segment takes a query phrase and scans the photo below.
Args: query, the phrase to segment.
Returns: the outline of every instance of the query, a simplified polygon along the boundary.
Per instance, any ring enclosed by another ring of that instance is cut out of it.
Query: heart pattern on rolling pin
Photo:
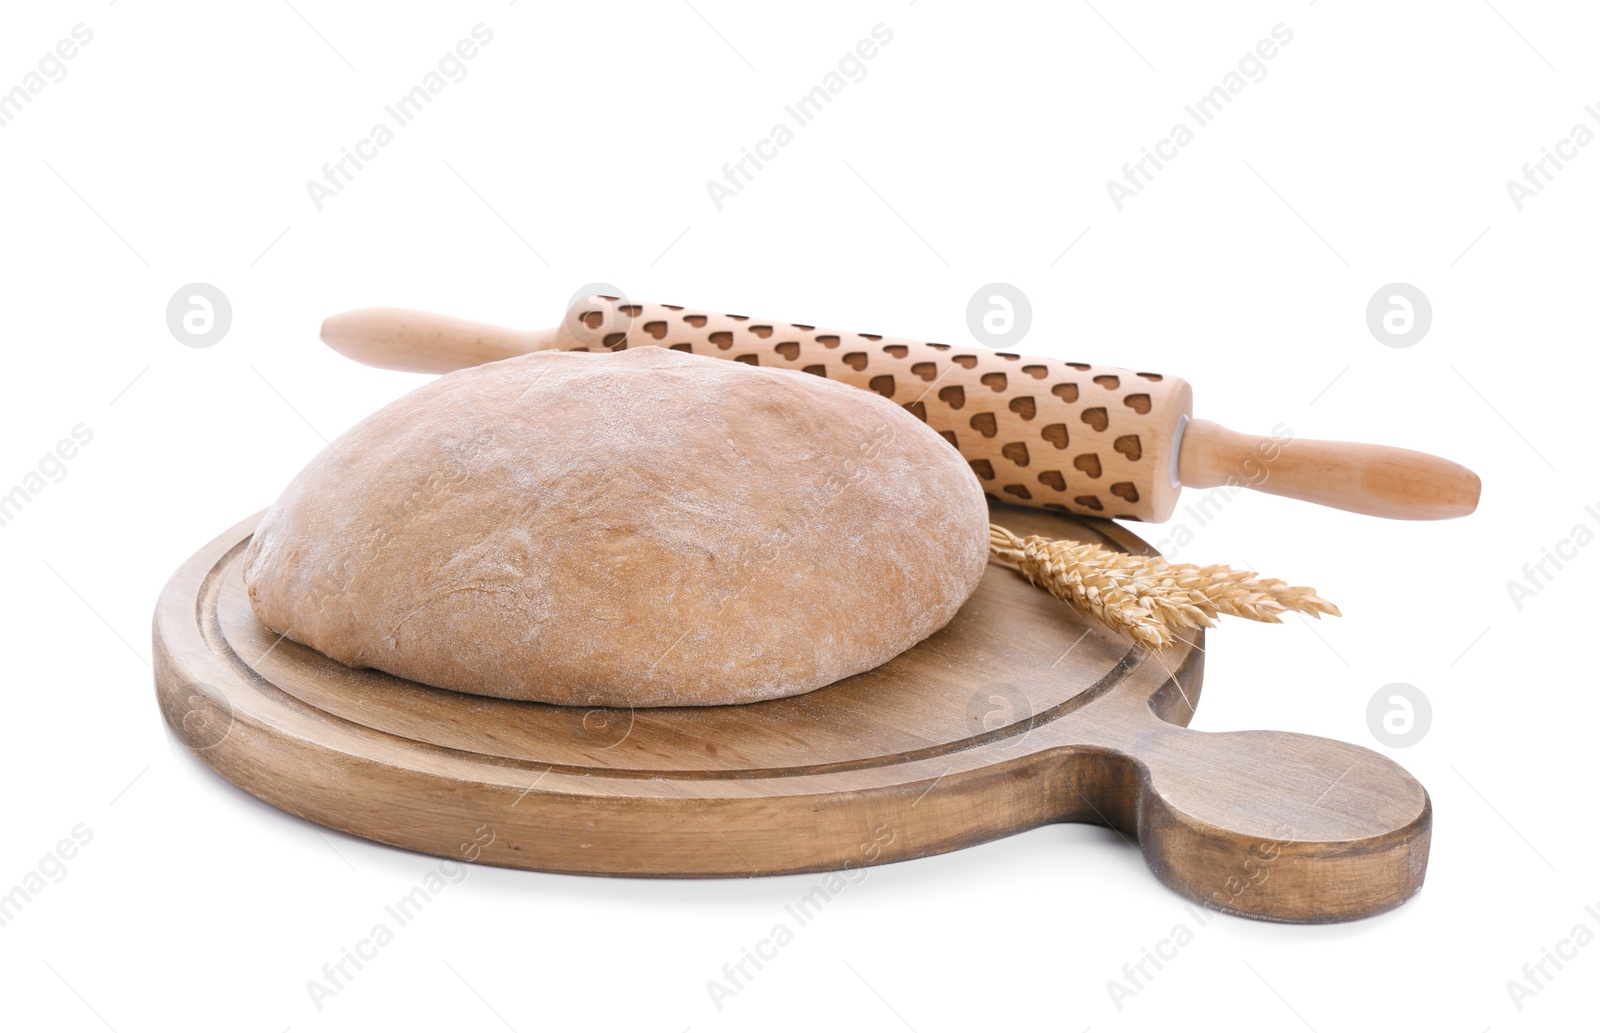
[[[753,323],[748,317],[594,297],[581,301],[569,314],[569,322],[592,339],[606,326],[622,326],[628,332],[606,334],[602,346],[610,351],[647,343],[757,365],[794,369],[869,390],[902,406],[961,452],[992,499],[1088,515],[1140,519],[1156,518],[1153,496],[1171,492],[1163,485],[1169,460],[1159,452],[1170,439],[1174,406],[1187,403],[1187,387],[1181,380],[1157,374],[927,342],[818,329],[814,325],[771,321]],[[633,320],[618,323],[606,303]]]

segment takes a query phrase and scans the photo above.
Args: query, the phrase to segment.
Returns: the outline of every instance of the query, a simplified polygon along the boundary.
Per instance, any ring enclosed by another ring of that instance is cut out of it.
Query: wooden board
[[[846,869],[940,853],[1060,820],[1106,824],[1138,843],[1156,876],[1178,892],[1219,910],[1280,921],[1332,921],[1362,917],[1396,906],[1420,888],[1431,841],[1431,807],[1425,789],[1396,764],[1360,746],[1291,733],[1266,731],[1203,733],[1186,730],[1201,686],[1201,636],[1151,655],[1089,624],[1013,572],[992,563],[978,590],[948,627],[884,666],[803,696],[743,706],[625,710],[552,706],[458,694],[343,665],[265,630],[250,613],[238,563],[259,514],[218,536],[177,571],[159,601],[154,624],[156,694],[169,725],[197,756],[228,779],[277,807],[333,829],[439,856],[552,872],[645,876],[743,876]],[[999,506],[996,519],[1016,531],[1099,541],[1127,551],[1149,551],[1133,534],[1111,523]]]

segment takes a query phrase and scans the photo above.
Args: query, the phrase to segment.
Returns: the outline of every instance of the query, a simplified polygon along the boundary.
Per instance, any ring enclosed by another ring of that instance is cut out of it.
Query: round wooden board
[[[156,690],[165,718],[191,751],[226,778],[277,807],[328,827],[439,856],[553,872],[647,876],[742,876],[845,869],[941,853],[1054,821],[1108,824],[1139,843],[1154,872],[1170,887],[1219,910],[1291,922],[1359,918],[1403,903],[1422,883],[1432,826],[1428,794],[1401,767],[1370,751],[1340,742],[1283,732],[1187,732],[1201,682],[1201,635],[1152,655],[1089,623],[1008,569],[993,564],[952,624],[886,665],[803,696],[743,706],[625,710],[552,706],[460,694],[342,665],[265,629],[251,613],[238,564],[259,514],[221,534],[176,571],[158,603],[154,625]],[[996,519],[1016,531],[1096,541],[1127,551],[1150,551],[1135,535],[1109,522],[996,506]]]

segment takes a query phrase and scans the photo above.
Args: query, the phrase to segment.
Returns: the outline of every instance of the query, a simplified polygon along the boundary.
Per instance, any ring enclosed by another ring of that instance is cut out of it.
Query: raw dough
[[[337,660],[462,692],[571,705],[622,706],[703,705],[747,702],[799,694],[879,665],[944,626],[976,587],[988,557],[987,508],[978,481],[959,453],[910,413],[874,393],[806,374],[647,347],[606,354],[541,352],[452,373],[392,403],[350,429],[302,471],[264,517],[246,553],[244,574],[254,612],[264,624]]]

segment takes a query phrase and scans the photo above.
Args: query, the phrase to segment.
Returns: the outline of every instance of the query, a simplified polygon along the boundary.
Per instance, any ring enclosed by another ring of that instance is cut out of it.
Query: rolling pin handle
[[[1383,445],[1248,436],[1204,420],[1188,420],[1177,462],[1179,479],[1184,486],[1202,488],[1234,483],[1264,492],[1367,515],[1412,520],[1453,518],[1470,514],[1477,506],[1482,484],[1475,473],[1453,462],[1428,454]]]
[[[378,368],[408,372],[441,374],[556,346],[554,330],[525,332],[436,314],[393,308],[365,308],[329,316],[322,324],[320,337],[329,347],[351,359]]]

